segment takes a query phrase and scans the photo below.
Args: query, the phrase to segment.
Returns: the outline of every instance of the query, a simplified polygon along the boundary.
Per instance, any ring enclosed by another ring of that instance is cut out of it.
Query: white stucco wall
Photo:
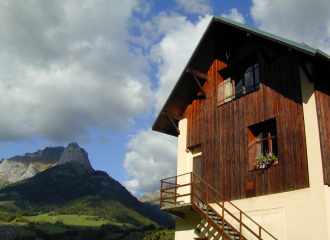
[[[304,73],[300,70],[305,127],[310,188],[270,195],[238,200],[232,202],[241,209],[277,238],[286,240],[295,239],[330,239],[330,216],[329,212],[330,189],[328,186],[324,185],[319,132],[313,84],[310,84]]]
[[[309,175],[310,187],[305,189],[239,200],[232,202],[256,221],[268,231],[280,240],[303,239],[309,240],[314,239],[330,239],[330,187],[324,185],[319,133],[313,83],[309,83],[303,72],[300,70],[305,127]],[[179,125],[180,133],[178,147],[178,174],[181,174],[192,171],[192,163],[193,153],[184,151],[186,150],[187,118],[180,121]],[[203,234],[208,236],[212,229],[196,234],[196,227],[204,224],[201,218],[194,216],[188,215],[184,220],[177,220],[175,240],[184,239],[192,239]],[[239,214],[234,209],[233,213]],[[250,235],[247,239],[253,239]],[[266,237],[263,239],[270,239]]]

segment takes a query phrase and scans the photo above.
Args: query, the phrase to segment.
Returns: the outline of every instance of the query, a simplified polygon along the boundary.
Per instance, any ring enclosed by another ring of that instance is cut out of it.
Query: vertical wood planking
[[[202,173],[204,178],[213,186],[230,199],[240,199],[245,197],[245,186],[247,182],[254,182],[255,194],[256,196],[287,191],[308,187],[308,175],[303,116],[301,102],[301,93],[296,61],[288,52],[277,52],[264,48],[265,52],[271,59],[277,56],[276,60],[269,63],[259,53],[260,85],[259,90],[217,107],[217,86],[222,79],[217,71],[227,66],[222,62],[216,59],[208,72],[209,80],[202,86],[207,94],[207,99],[196,99],[187,107],[185,115],[188,119],[188,148],[201,144],[203,157]],[[279,165],[268,170],[262,175],[255,172],[249,172],[249,163],[247,141],[247,127],[251,125],[276,117],[279,158]],[[239,45],[236,51],[236,59],[242,58],[257,49],[249,40],[244,44]],[[318,99],[322,99],[322,95],[318,94]],[[319,106],[317,111],[323,114]]]
[[[319,73],[314,76],[315,84],[314,82],[315,90],[315,95],[317,111],[321,145],[322,161],[324,177],[324,184],[330,185],[330,142],[329,138],[330,134],[330,96],[329,98],[330,92],[330,86],[328,82],[329,77],[326,71],[320,67],[314,64],[314,67],[317,68],[315,72]]]

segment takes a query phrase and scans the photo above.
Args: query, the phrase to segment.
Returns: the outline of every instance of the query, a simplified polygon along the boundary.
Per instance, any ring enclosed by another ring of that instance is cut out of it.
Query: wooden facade
[[[322,65],[314,64],[315,74],[315,84],[314,82],[315,90],[315,96],[317,109],[318,121],[319,126],[321,147],[322,157],[323,170],[324,174],[324,184],[330,186],[330,110],[329,112],[330,106],[330,92],[329,71],[327,67]]]
[[[203,85],[208,99],[196,99],[187,108],[183,116],[188,119],[187,148],[201,145],[203,158],[202,169],[202,176],[208,182],[231,200],[282,192],[309,187],[306,147],[299,69],[295,55],[289,51],[283,52],[265,48],[264,50],[269,57],[278,56],[271,64],[263,58],[262,54],[258,54],[260,74],[260,89],[220,106],[217,106],[217,85],[223,80],[218,72],[227,65],[219,60],[215,60],[208,72],[209,80]],[[262,174],[257,171],[249,171],[248,142],[248,127],[272,118],[276,118],[279,164],[269,169]],[[247,38],[237,49],[237,60],[257,51],[251,39]],[[253,188],[247,186],[252,184]]]
[[[330,84],[326,82],[327,76],[326,71],[330,58],[323,61],[321,57],[307,47],[297,44],[253,30],[215,18],[210,24],[198,46],[179,79],[164,107],[153,126],[153,130],[176,136],[180,133],[174,126],[182,118],[187,118],[188,122],[187,139],[187,148],[192,149],[200,146],[202,153],[202,178],[230,200],[241,199],[308,188],[309,183],[305,130],[301,84],[301,72],[306,75],[309,81],[314,83],[322,153],[325,184],[330,185]],[[252,54],[256,54],[259,67],[259,89],[218,106],[218,85],[224,81],[219,71],[225,68],[233,66]],[[261,171],[251,171],[251,160],[249,156],[249,127],[270,120],[276,123],[278,154],[278,165],[269,168],[261,174]],[[203,90],[196,84],[191,69],[200,74],[198,78]],[[306,70],[306,63],[313,63],[313,73]],[[172,113],[173,118],[165,117]],[[205,74],[207,78],[200,76]]]

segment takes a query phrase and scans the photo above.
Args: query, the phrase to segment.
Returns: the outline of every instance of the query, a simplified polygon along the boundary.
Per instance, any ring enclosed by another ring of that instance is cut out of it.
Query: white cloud
[[[209,15],[199,18],[198,22],[194,24],[187,20],[186,17],[173,13],[170,14],[162,13],[154,18],[152,22],[147,22],[142,24],[142,32],[141,41],[150,41],[154,42],[150,49],[149,59],[157,65],[158,88],[156,92],[156,114],[160,110],[179,77],[192,54],[207,26],[211,18]],[[124,166],[128,174],[132,179],[124,184],[133,194],[138,195],[144,192],[154,191],[160,188],[160,179],[176,175],[177,145],[177,138],[149,130],[140,132],[131,138],[131,140],[127,145],[132,151],[126,154]]]
[[[256,25],[261,29],[298,42],[304,42],[312,47],[319,48],[324,51],[330,53],[330,17],[329,13],[330,5],[330,1],[326,0],[317,0],[313,1],[305,0],[275,0],[277,1],[269,0],[253,0],[253,5],[251,8],[251,15]]]
[[[149,58],[157,67],[158,88],[156,92],[156,98],[155,113],[158,113],[178,79],[206,28],[211,16],[200,17],[196,23],[192,23],[184,16],[173,13],[161,13],[150,21],[141,23],[141,30],[142,34],[139,38],[135,39],[139,44],[150,47]],[[330,15],[326,12],[330,7],[330,2],[321,0],[314,1],[272,0],[253,0],[253,5],[251,9],[251,14],[256,24],[262,29],[297,41],[301,41],[326,51],[330,49]],[[136,195],[145,192],[153,191],[160,188],[159,179],[175,175],[176,157],[174,153],[176,149],[176,142],[172,142],[172,138],[160,133],[154,133],[149,130],[136,134],[126,146],[132,150],[126,156],[124,166],[132,180],[125,183],[126,187]],[[244,16],[235,8],[234,8],[221,15],[238,22],[245,23]],[[186,12],[197,12],[193,6],[197,6],[200,1],[177,1]],[[172,154],[166,154],[166,149],[171,149]],[[200,13],[209,11],[200,9]]]
[[[140,193],[154,191],[160,188],[160,180],[164,178],[176,175],[177,145],[177,138],[156,132],[150,130],[140,132],[132,137],[129,143],[126,146],[132,151],[125,154],[125,161],[123,165],[132,180],[124,182],[124,184],[129,191],[138,197]]]
[[[245,23],[245,20],[242,14],[237,11],[237,8],[232,8],[234,9],[230,9],[228,12],[221,15],[222,16],[224,17],[240,23]]]
[[[132,11],[139,8],[138,0],[118,1],[99,1],[97,5],[90,1],[62,1],[1,1],[0,6],[0,92],[2,99],[0,106],[2,113],[0,117],[0,141],[17,141],[37,136],[55,142],[63,142],[70,141],[83,135],[88,135],[91,128],[95,127],[104,130],[120,130],[134,123],[133,118],[150,110],[154,101],[154,93],[150,90],[151,85],[149,77],[145,73],[149,68],[147,60],[138,49],[132,50],[129,43],[130,35],[126,27],[128,20],[132,15]]]
[[[201,37],[210,21],[211,17],[210,15],[200,17],[198,22],[196,24],[192,23],[182,16],[173,14],[171,15],[163,14],[154,19],[154,21],[160,34],[164,35],[161,41],[151,47],[149,58],[158,65],[158,71],[157,75],[158,79],[158,89],[156,93],[156,99],[157,101],[155,109],[157,114],[159,112],[174,86],[197,45]]]
[[[181,8],[187,13],[207,14],[209,14],[212,10],[209,0],[175,0],[178,4],[180,8]]]

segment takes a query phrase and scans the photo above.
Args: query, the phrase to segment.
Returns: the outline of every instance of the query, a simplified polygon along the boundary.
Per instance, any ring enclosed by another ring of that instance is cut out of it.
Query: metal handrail
[[[247,230],[256,237],[261,240],[261,232],[263,231],[275,240],[278,240],[275,237],[257,223],[245,213],[221,194],[214,188],[201,178],[192,172],[187,173],[172,177],[161,180],[161,187],[160,206],[162,207],[165,199],[174,199],[173,202],[175,206],[181,202],[176,199],[186,196],[190,196],[191,204],[194,204],[194,198],[196,197],[215,213],[216,215],[224,220],[224,215],[225,213],[231,216],[235,221],[239,223],[239,229],[237,230],[241,240],[242,236],[242,228]],[[242,220],[244,216],[258,227],[258,233],[255,232],[245,224]],[[163,188],[164,183],[171,185],[170,189],[174,189],[173,196],[167,197],[163,197],[163,193],[169,194],[168,191],[164,192],[165,189],[168,190],[169,188]],[[190,175],[190,183],[178,184],[178,178],[186,175]],[[225,207],[225,203],[229,204],[236,209],[239,213],[239,219]],[[186,187],[190,185],[190,193],[180,195],[177,190],[182,187]],[[197,195],[195,188],[202,192],[206,195],[206,201],[202,200],[202,198]],[[222,210],[221,216],[210,204],[215,204],[219,206]],[[202,188],[196,184],[196,179],[201,183],[205,184],[206,188]],[[211,194],[211,191],[221,198],[218,199],[214,198]],[[224,221],[222,221],[222,232],[224,228]],[[206,219],[208,219],[208,209],[206,212]],[[174,180],[174,184],[167,181],[169,180]]]

